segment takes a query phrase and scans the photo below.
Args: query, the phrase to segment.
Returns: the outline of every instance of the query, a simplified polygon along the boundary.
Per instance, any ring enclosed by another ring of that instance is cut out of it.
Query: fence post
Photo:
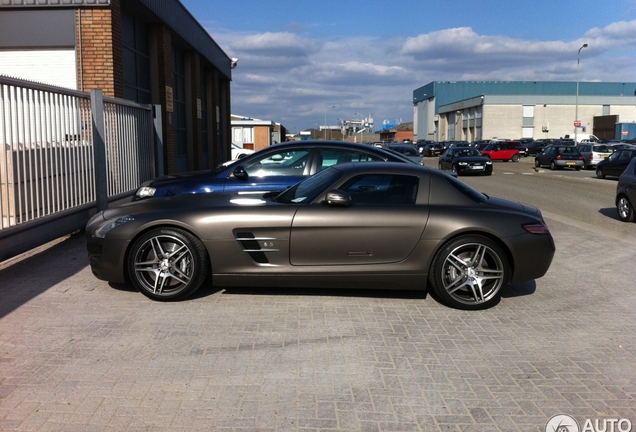
[[[164,173],[163,143],[162,124],[162,120],[161,105],[153,105],[153,118],[154,132],[155,140],[154,138],[155,145],[156,175],[161,177]]]
[[[97,211],[107,210],[108,206],[107,175],[107,165],[105,139],[104,112],[103,92],[100,90],[90,90],[92,120],[93,142],[94,156],[96,197]]]

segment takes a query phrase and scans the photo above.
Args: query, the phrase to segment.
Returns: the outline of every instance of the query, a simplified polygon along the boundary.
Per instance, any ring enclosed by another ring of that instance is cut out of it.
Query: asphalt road
[[[590,232],[590,238],[600,235],[622,238],[636,234],[636,224],[625,224],[618,219],[614,202],[617,182],[616,178],[597,179],[594,170],[578,170],[568,169],[552,171],[548,168],[534,168],[534,156],[520,159],[518,163],[495,161],[493,176],[460,176],[461,180],[484,193],[519,201],[539,208],[545,216],[583,229]],[[424,158],[425,165],[437,168],[437,158]]]

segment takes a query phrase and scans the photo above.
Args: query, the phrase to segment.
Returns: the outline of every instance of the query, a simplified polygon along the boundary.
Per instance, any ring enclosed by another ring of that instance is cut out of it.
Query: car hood
[[[491,159],[485,156],[464,156],[462,157],[456,157],[455,156],[454,161],[459,162],[481,162],[490,161]]]
[[[194,180],[202,178],[207,178],[216,177],[218,174],[226,169],[236,161],[229,161],[228,165],[221,165],[214,169],[178,173],[157,177],[143,183],[141,186],[151,186],[156,187],[169,185],[173,183],[178,183],[189,180]]]
[[[208,208],[231,207],[259,206],[270,205],[282,205],[271,200],[263,198],[263,194],[215,193],[217,194],[194,194],[163,197],[147,200],[135,201],[123,204],[104,211],[102,216],[106,219],[110,219],[124,215],[130,215],[151,212],[158,212],[178,209],[179,210]]]

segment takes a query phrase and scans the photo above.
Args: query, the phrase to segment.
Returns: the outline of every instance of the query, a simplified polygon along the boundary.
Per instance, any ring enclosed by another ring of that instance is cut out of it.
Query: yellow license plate
[[[565,164],[570,165],[576,165],[576,163],[574,162],[568,162]]]

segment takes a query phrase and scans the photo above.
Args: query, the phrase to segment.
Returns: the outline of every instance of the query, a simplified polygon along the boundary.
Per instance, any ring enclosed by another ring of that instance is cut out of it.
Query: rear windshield
[[[605,145],[594,145],[592,151],[596,152],[605,153],[611,153],[613,150],[609,147]]]
[[[465,183],[449,175],[444,176],[448,182],[459,191],[473,200],[477,202],[483,202],[487,200],[486,196],[480,192],[474,189]]]

